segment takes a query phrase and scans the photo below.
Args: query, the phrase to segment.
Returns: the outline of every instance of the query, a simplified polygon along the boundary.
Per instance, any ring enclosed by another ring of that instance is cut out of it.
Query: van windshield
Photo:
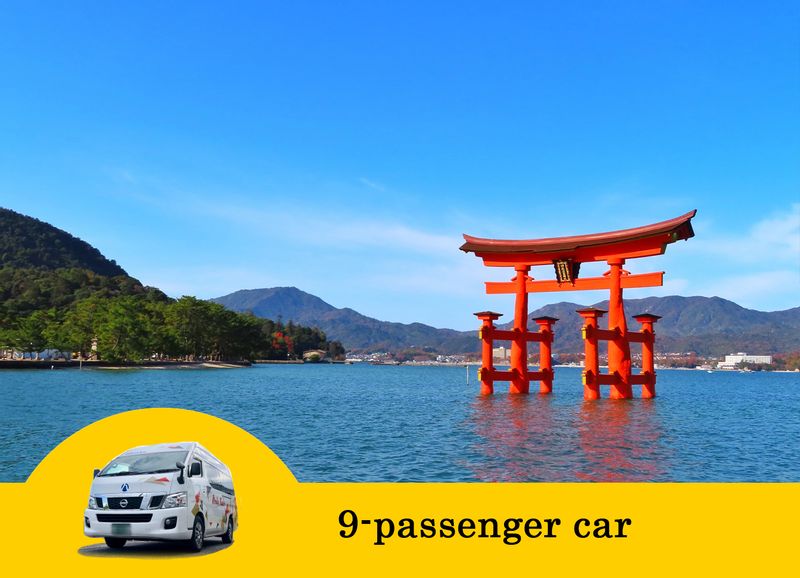
[[[185,462],[189,451],[181,450],[179,451],[171,451],[126,455],[120,456],[107,465],[97,476],[115,476],[154,473],[164,473],[179,470],[176,466],[176,462]]]

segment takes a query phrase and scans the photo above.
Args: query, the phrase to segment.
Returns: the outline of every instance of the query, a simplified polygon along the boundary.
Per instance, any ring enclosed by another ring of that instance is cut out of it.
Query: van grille
[[[161,505],[165,496],[163,495],[155,495],[150,498],[149,508],[157,508],[161,507]]]
[[[99,522],[133,523],[139,523],[150,522],[152,518],[152,514],[148,513],[134,514],[110,514],[102,513],[96,515]]]
[[[142,501],[142,497],[141,496],[137,497],[111,497],[107,498],[109,509],[140,509]],[[125,506],[123,507],[120,502],[125,501]]]

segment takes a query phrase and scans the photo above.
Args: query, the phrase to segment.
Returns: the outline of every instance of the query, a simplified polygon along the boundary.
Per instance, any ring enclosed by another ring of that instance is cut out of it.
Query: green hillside
[[[66,232],[34,218],[17,213],[9,209],[0,208],[0,268],[9,267],[20,269],[24,268],[51,269],[84,269],[105,277],[126,276],[126,272],[112,260],[107,259],[98,250],[82,240]]]
[[[147,359],[171,359],[194,360],[285,359],[298,356],[309,349],[326,350],[332,358],[342,357],[345,351],[338,342],[329,341],[321,330],[290,323],[285,324],[229,311],[220,305],[190,297],[173,300],[156,288],[146,287],[86,242],[48,224],[6,209],[0,211],[0,354],[35,357],[45,348],[73,352],[82,358],[93,357],[113,361],[137,361]]]
[[[107,299],[122,296],[145,296],[154,301],[166,301],[166,296],[156,289],[145,287],[112,260],[107,259],[96,248],[64,231],[38,220],[0,207],[0,328],[14,328],[23,319],[37,311],[65,310],[77,302],[92,297]]]

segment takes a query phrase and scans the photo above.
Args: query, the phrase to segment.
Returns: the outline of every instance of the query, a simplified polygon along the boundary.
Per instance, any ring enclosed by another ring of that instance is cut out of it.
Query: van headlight
[[[96,499],[92,496],[90,496],[88,500],[88,509],[97,510],[95,509],[100,509],[97,504],[97,503]]]
[[[182,507],[187,505],[187,492],[180,492],[172,494],[166,496],[163,503],[162,508],[171,508]]]

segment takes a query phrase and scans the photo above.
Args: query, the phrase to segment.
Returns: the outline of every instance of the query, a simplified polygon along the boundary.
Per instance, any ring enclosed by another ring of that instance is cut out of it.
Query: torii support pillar
[[[583,376],[584,394],[584,400],[596,400],[600,398],[599,360],[598,337],[598,319],[602,317],[607,311],[594,308],[585,308],[577,311],[584,320],[584,326],[582,329],[582,335],[584,340],[585,356]]]
[[[493,322],[503,315],[502,314],[490,311],[485,311],[473,314],[482,321],[482,325],[479,331],[479,337],[482,343],[482,365],[479,371],[479,379],[481,382],[481,395],[491,395],[493,392],[494,375],[493,356],[493,344],[495,327]]]
[[[552,325],[559,320],[553,317],[543,316],[533,319],[539,325],[539,330],[537,336],[539,336],[539,373],[541,374],[540,385],[540,394],[552,394],[553,382],[552,353],[553,332]]]
[[[642,388],[642,398],[654,398],[656,394],[655,386],[656,378],[654,363],[654,349],[655,335],[653,326],[661,317],[657,315],[649,314],[634,315],[634,319],[642,325],[641,336],[642,334],[642,368],[641,373],[644,377]]]
[[[512,368],[508,371],[500,371],[495,369],[493,363],[493,349],[495,340],[512,340],[512,353],[514,350],[513,345],[520,336],[524,339],[524,346],[521,351],[527,352],[527,341],[537,341],[540,345],[540,363],[538,372],[528,371],[526,358],[522,370],[526,384],[535,379],[540,381],[540,393],[547,394],[552,393],[553,383],[552,356],[551,356],[553,336],[552,326],[559,319],[545,316],[534,319],[539,326],[539,332],[520,331],[516,328],[512,330],[501,330],[496,328],[494,323],[502,314],[490,311],[474,313],[483,322],[479,331],[479,338],[482,342],[482,364],[478,374],[481,385],[481,394],[486,395],[493,394],[495,380],[511,382],[509,393],[528,393],[529,388],[520,389],[514,385],[519,373]]]

